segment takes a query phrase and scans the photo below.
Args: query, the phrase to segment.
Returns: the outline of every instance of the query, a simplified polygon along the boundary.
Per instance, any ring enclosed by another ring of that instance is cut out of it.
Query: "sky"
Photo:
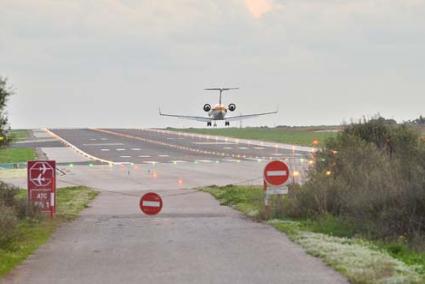
[[[163,112],[190,115],[207,115],[201,108],[205,103],[216,104],[218,99],[217,94],[202,90],[209,87],[237,87],[241,89],[224,94],[224,102],[237,104],[236,115],[280,109],[277,115],[243,121],[243,126],[310,125],[337,124],[378,114],[401,121],[415,118],[425,113],[425,0],[158,0],[0,0],[0,76],[7,77],[9,85],[15,93],[9,100],[8,112],[12,128],[65,127],[204,127],[204,123],[161,117],[157,114],[159,106]]]

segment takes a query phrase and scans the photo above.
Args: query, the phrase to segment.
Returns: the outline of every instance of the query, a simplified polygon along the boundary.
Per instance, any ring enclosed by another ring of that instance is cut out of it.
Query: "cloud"
[[[268,0],[245,0],[245,4],[251,14],[254,18],[260,18],[265,14],[269,12],[273,9],[273,7],[272,3]]]

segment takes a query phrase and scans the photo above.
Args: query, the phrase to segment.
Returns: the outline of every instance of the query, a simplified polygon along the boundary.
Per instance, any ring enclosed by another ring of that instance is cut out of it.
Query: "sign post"
[[[146,214],[147,215],[155,215],[159,213],[161,211],[163,204],[161,197],[158,194],[151,192],[145,194],[141,197],[139,205],[142,212]]]
[[[52,218],[56,212],[56,162],[54,161],[28,161],[27,166],[28,199],[28,201],[34,205],[39,207],[42,213],[49,213]]]
[[[289,178],[289,169],[286,163],[276,160],[268,163],[264,169],[264,185],[265,197],[264,201],[266,206],[268,206],[269,196],[272,195],[280,195],[288,193],[288,188],[285,184]]]

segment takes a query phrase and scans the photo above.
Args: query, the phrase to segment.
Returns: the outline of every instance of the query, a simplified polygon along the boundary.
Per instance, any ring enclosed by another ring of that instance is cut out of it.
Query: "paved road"
[[[59,186],[81,184],[90,186],[100,191],[100,195],[78,220],[59,229],[50,241],[7,277],[5,283],[218,283],[347,283],[340,275],[327,267],[319,260],[305,254],[302,249],[288,240],[284,235],[267,225],[254,222],[227,207],[221,205],[208,194],[191,189],[208,184],[248,183],[260,175],[265,162],[242,161],[238,163],[167,163],[120,166],[76,166],[64,169],[67,175],[59,176]],[[140,196],[147,191],[157,191],[164,199],[163,213],[155,217],[147,217],[141,214],[138,205]],[[115,136],[88,130],[79,130],[82,144],[97,143],[99,138],[102,143],[116,143]],[[154,156],[157,145],[140,144],[129,139],[120,138],[122,148],[141,147],[144,154]],[[172,158],[200,158],[205,159],[206,155],[187,154],[179,151],[165,151]],[[72,140],[71,131],[60,134]],[[86,150],[97,146],[85,145]],[[157,153],[164,153],[160,147]]]

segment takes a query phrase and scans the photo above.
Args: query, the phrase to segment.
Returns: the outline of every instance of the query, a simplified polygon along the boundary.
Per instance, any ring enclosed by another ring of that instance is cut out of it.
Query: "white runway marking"
[[[127,149],[121,148],[117,148],[116,151],[125,151]]]
[[[215,141],[217,142],[193,142],[193,144],[202,145],[232,145],[237,143],[227,142]]]
[[[85,146],[116,146],[125,145],[122,143],[90,143],[86,144],[82,144]]]
[[[175,161],[170,161],[175,164],[180,163],[187,163],[187,161],[181,160],[173,160]]]
[[[237,162],[237,163],[241,162],[241,160],[233,159],[225,159],[222,161],[229,162]]]
[[[130,150],[136,151],[140,151],[142,149],[138,148],[133,148]]]
[[[101,138],[101,140],[105,141],[109,139],[106,138]]]
[[[101,149],[101,151],[110,151],[110,149]]]
[[[211,163],[214,161],[208,160],[196,160],[197,162],[206,163]]]
[[[232,147],[224,147],[222,148],[227,150],[234,149]]]
[[[247,150],[249,148],[247,147],[239,147],[239,149],[243,150]]]
[[[158,162],[156,161],[143,161],[144,164],[158,164]]]
[[[131,158],[131,156],[120,156],[120,158]]]
[[[167,137],[167,140],[183,140],[186,138],[181,137],[173,138],[175,137]]]
[[[272,156],[282,156],[285,154],[279,153],[276,153],[272,154]]]
[[[157,156],[161,157],[169,157],[169,155],[163,154]]]
[[[153,156],[147,155],[141,155],[137,157],[144,158],[150,158]]]
[[[261,150],[266,149],[263,147],[253,147],[254,149]]]
[[[96,141],[98,139],[92,138],[88,139],[91,141]]]

